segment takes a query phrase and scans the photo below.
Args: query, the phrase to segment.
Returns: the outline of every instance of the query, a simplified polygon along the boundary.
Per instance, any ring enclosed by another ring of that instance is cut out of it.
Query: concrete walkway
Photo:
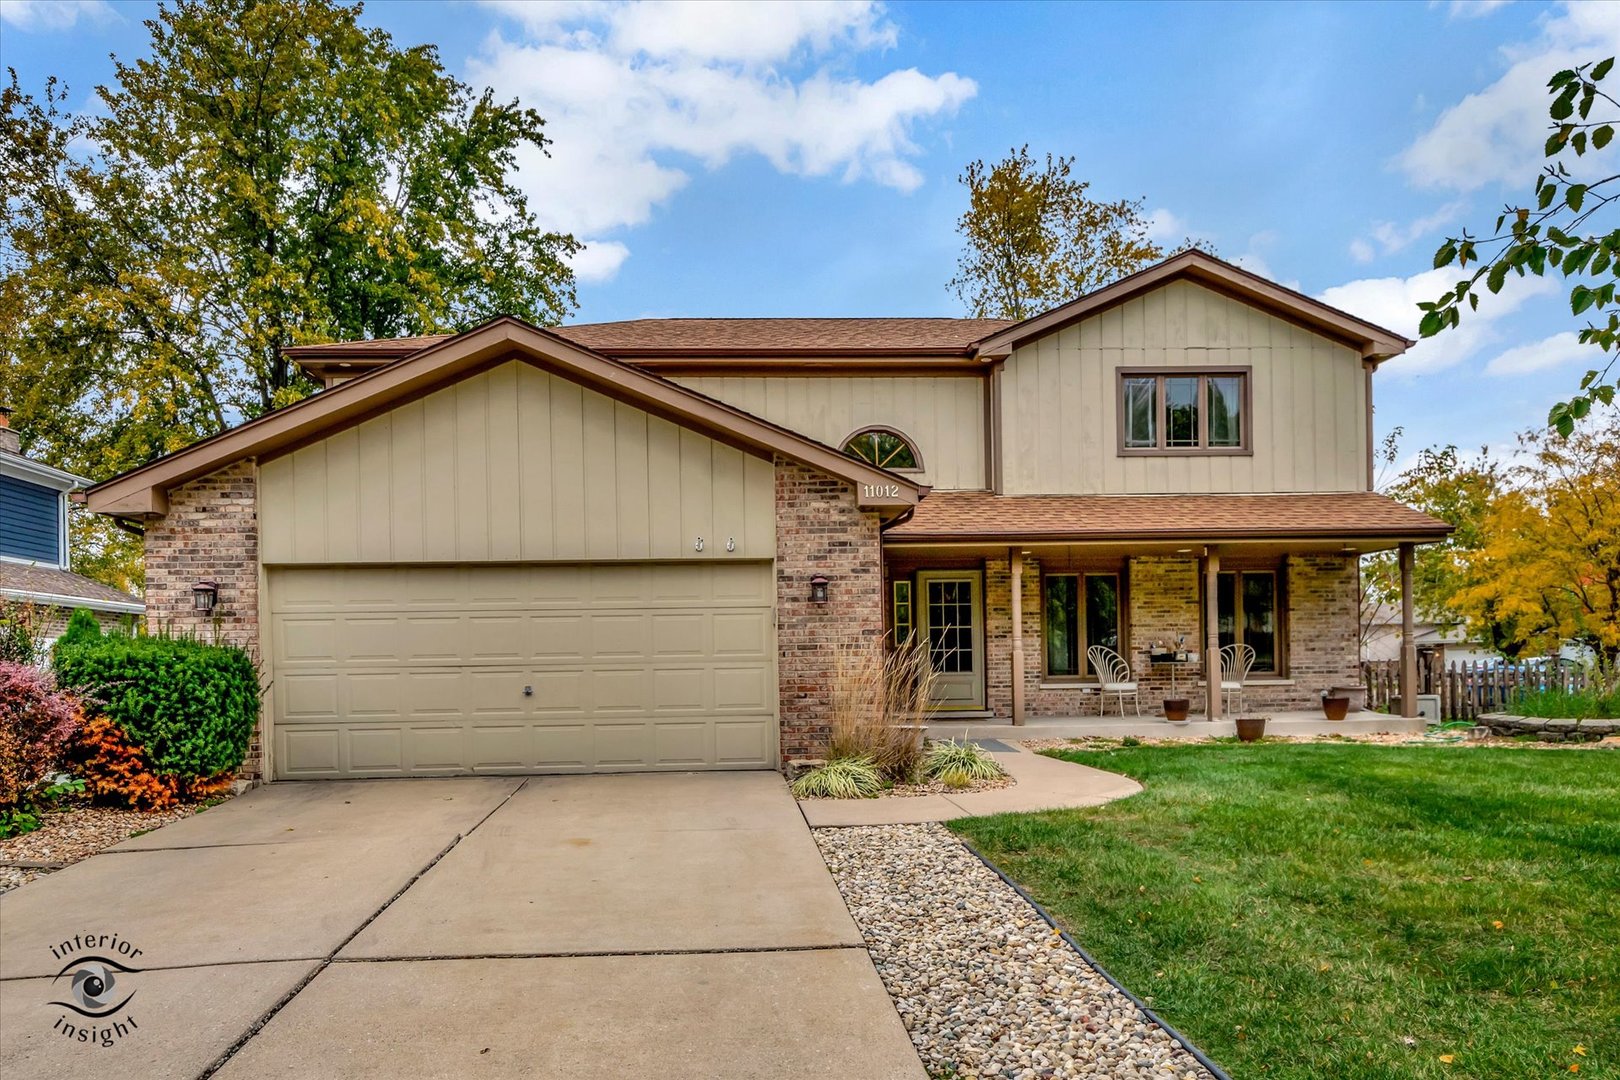
[[[993,756],[1017,782],[1014,786],[974,793],[845,800],[804,800],[799,805],[809,826],[816,827],[922,823],[993,814],[1095,806],[1142,791],[1142,786],[1128,777],[1047,757],[1022,748],[1010,745],[1006,751],[992,750]]]
[[[775,773],[276,783],[0,896],[0,1075],[23,1077],[515,1077],[889,1077],[921,1080],[923,1068],[786,786]],[[135,992],[125,1007],[104,1020],[89,1020],[53,1003],[72,999],[63,965],[87,954],[71,938],[111,934],[141,950],[116,977],[117,996]],[[109,1033],[82,1042],[63,1023]]]

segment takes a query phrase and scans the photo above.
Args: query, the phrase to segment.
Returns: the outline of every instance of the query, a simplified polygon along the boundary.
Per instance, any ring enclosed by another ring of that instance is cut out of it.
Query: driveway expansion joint
[[[467,830],[458,834],[317,963],[315,967],[297,982],[268,1009],[230,1046],[199,1074],[197,1080],[208,1080],[220,1070],[318,976],[333,963],[338,953],[349,944],[412,887],[464,839],[480,827],[527,785],[527,780],[518,785]]]
[[[866,950],[864,943],[837,943],[770,946],[748,946],[709,948],[690,948],[529,952],[499,952],[348,957],[334,957],[331,962],[341,964],[352,964],[515,959],[591,959],[595,958],[729,955],[753,955],[779,953],[830,952],[845,950]]]

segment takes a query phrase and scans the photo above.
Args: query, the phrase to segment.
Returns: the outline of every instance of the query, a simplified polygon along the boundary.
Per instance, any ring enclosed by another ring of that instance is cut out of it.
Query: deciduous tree
[[[979,159],[969,164],[959,179],[969,192],[969,207],[957,223],[965,245],[958,259],[958,273],[948,284],[975,317],[1023,319],[1073,299],[1161,259],[1165,252],[1150,239],[1141,200],[1099,201],[1088,195],[1090,184],[1071,175],[1075,158],[1046,155],[1044,166],[1033,157],[1026,145],[992,166]]]
[[[1509,274],[1543,276],[1550,269],[1567,279],[1571,313],[1585,322],[1579,340],[1593,346],[1594,366],[1585,373],[1573,398],[1552,405],[1547,425],[1566,438],[1596,404],[1613,404],[1617,387],[1611,378],[1620,346],[1620,306],[1616,302],[1616,282],[1620,275],[1620,228],[1616,228],[1613,211],[1620,196],[1620,175],[1607,164],[1578,173],[1588,152],[1601,152],[1612,142],[1620,116],[1620,103],[1600,86],[1616,63],[1613,57],[1556,73],[1549,81],[1551,129],[1543,148],[1548,162],[1537,175],[1531,203],[1506,205],[1489,236],[1477,237],[1468,231],[1446,239],[1434,256],[1435,269],[1454,264],[1474,271],[1436,301],[1423,303],[1420,334],[1427,338],[1454,327],[1481,303],[1480,284],[1492,295],[1501,291]]]

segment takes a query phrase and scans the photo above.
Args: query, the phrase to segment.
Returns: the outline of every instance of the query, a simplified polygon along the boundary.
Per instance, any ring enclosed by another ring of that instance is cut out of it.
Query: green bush
[[[1519,715],[1553,719],[1609,719],[1620,718],[1620,690],[1605,693],[1596,687],[1574,692],[1561,690],[1521,691],[1514,695],[1508,706],[1508,712]]]
[[[871,758],[855,757],[832,760],[806,773],[792,783],[792,792],[797,798],[875,798],[883,788],[883,777]]]
[[[927,778],[940,780],[952,787],[964,787],[974,781],[997,779],[1005,772],[990,754],[973,742],[933,741],[928,747],[923,760],[923,775]]]
[[[92,611],[80,608],[73,611],[62,634],[56,641],[53,652],[69,646],[84,644],[100,640],[103,636],[101,626]]]
[[[257,719],[260,693],[257,669],[246,651],[233,646],[207,644],[185,637],[112,635],[58,649],[55,662],[59,683],[80,689],[93,713],[109,718],[139,747],[154,774],[184,778],[210,777],[241,765]]]

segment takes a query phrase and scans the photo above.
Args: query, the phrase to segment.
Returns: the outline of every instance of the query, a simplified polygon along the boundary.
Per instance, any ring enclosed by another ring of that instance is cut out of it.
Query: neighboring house
[[[1077,716],[1098,706],[1088,646],[1114,647],[1133,663],[1155,710],[1171,669],[1148,665],[1150,646],[1183,638],[1191,651],[1238,640],[1256,649],[1250,708],[1314,707],[1322,688],[1358,682],[1358,557],[1367,552],[1442,539],[1449,527],[1371,491],[1371,375],[1409,341],[1204,254],[1192,251],[1026,322],[955,319],[653,319],[541,329],[505,317],[456,336],[302,346],[287,351],[327,390],[90,489],[89,508],[146,528],[147,598],[154,618],[216,630],[257,650],[268,679],[263,766],[278,778],[765,767],[824,752],[836,653],[848,645],[916,634],[933,650],[941,711],[972,717]],[[217,582],[216,610],[193,615],[193,586]]]
[[[88,608],[106,628],[129,623],[144,612],[144,603],[137,597],[72,572],[68,536],[68,491],[90,484],[89,480],[32,460],[21,454],[19,433],[10,426],[10,410],[0,406],[0,600],[30,604],[44,611],[42,643],[47,645],[59,636],[73,608]]]
[[[1420,655],[1438,655],[1442,663],[1461,662],[1501,662],[1501,654],[1472,642],[1460,624],[1440,624],[1420,620],[1414,623],[1414,643]],[[1401,626],[1398,614],[1377,620],[1367,628],[1362,650],[1363,659],[1371,661],[1394,661],[1400,658]]]

